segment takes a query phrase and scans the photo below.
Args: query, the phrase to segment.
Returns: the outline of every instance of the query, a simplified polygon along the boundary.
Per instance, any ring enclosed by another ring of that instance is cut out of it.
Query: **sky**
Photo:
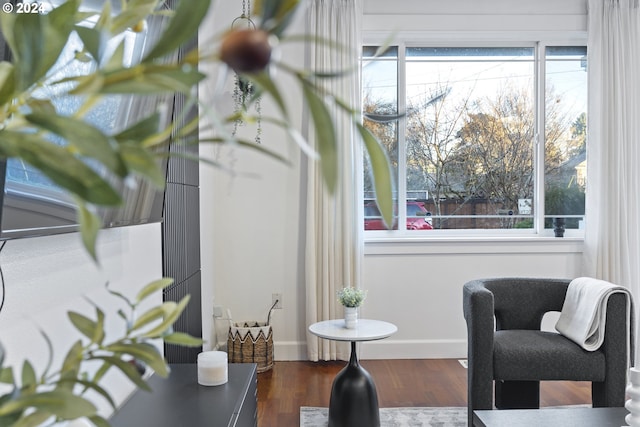
[[[423,58],[408,57],[406,69],[407,93],[407,102],[427,99],[448,90],[448,101],[460,101],[470,96],[480,98],[496,94],[506,81],[504,77],[508,76],[511,83],[534,90],[534,74],[535,62],[532,49],[530,56],[455,56]],[[587,101],[587,76],[580,56],[554,56],[546,61],[547,80],[546,84],[553,86],[555,93],[570,113],[577,117],[580,113],[586,111]],[[397,95],[396,88],[397,74],[395,61],[378,60],[366,63],[363,69],[363,87],[370,90],[375,99],[389,102],[395,100]],[[449,102],[453,106],[459,102]]]

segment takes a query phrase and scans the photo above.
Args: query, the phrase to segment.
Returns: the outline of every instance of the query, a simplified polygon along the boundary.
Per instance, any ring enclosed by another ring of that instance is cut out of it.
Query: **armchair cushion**
[[[494,332],[494,352],[493,357],[494,379],[501,380],[515,380],[528,381],[551,380],[603,381],[605,377],[605,355],[600,351],[588,352],[558,333],[530,330],[504,330]]]

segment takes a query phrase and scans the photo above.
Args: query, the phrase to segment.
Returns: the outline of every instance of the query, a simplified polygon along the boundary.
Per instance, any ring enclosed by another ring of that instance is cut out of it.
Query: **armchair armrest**
[[[484,285],[483,281],[477,280],[466,283],[463,288],[463,309],[467,327],[468,349],[468,401],[473,403],[473,409],[492,409],[493,403],[493,360],[494,316],[494,296]]]
[[[625,391],[626,378],[629,366],[633,364],[635,351],[635,326],[633,301],[631,303],[629,325],[627,325],[627,302],[624,294],[613,294],[609,299],[607,306],[605,337],[601,348],[607,361],[605,374],[606,382],[593,384],[592,398],[594,407],[609,406],[623,406],[626,398]]]

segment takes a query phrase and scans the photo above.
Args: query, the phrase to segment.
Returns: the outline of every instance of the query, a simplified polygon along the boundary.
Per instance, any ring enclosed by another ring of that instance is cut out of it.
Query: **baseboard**
[[[278,360],[285,361],[289,361],[308,360],[307,353],[307,347],[306,342],[282,341],[274,341],[274,358],[277,362]]]
[[[415,359],[466,358],[467,346],[466,340],[399,340],[387,339],[387,340],[364,342],[360,344],[359,353],[359,359]]]
[[[378,341],[364,342],[358,344],[358,357],[363,360],[370,359],[436,359],[443,358],[464,359],[467,355],[467,340],[400,340],[386,339]],[[274,354],[275,360],[288,360],[292,361],[299,360],[307,360],[306,342],[282,342],[274,341]]]

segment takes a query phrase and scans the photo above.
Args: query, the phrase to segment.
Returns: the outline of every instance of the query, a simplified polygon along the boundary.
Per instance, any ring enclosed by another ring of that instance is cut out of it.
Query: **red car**
[[[426,209],[423,202],[413,201],[406,201],[406,208],[407,224],[406,226],[407,230],[429,230],[433,229],[431,215]],[[377,206],[374,201],[366,201],[364,208],[364,224],[365,230],[386,230],[387,228],[384,224]],[[393,229],[398,229],[397,224],[394,224]]]

